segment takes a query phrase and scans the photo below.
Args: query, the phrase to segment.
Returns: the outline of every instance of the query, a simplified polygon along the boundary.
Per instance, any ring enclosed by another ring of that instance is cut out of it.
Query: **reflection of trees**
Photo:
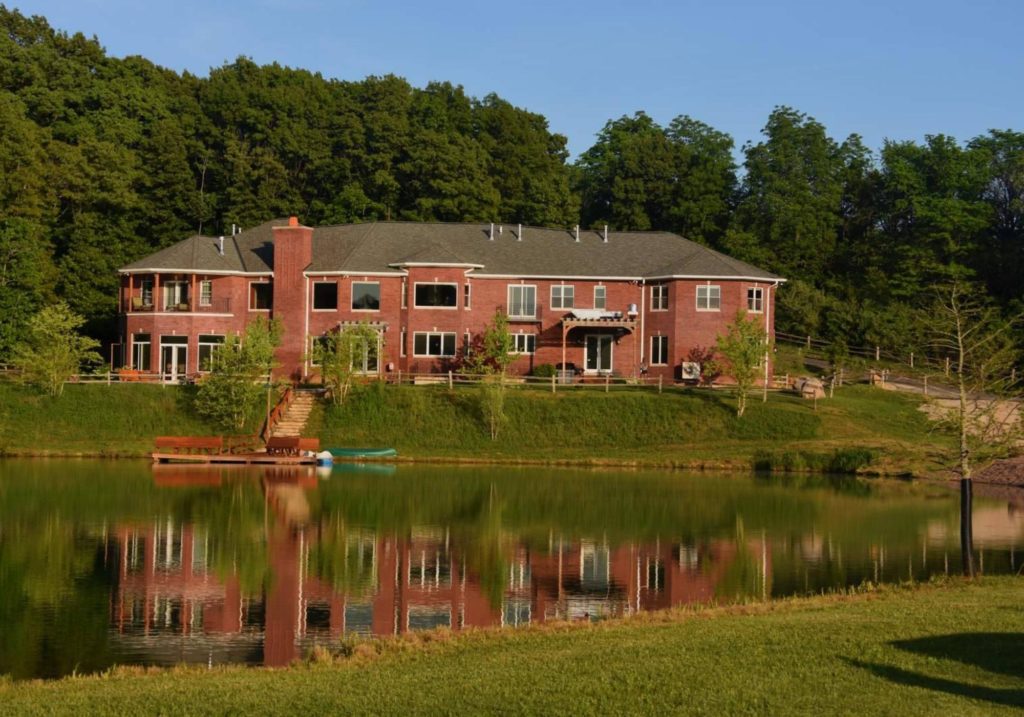
[[[353,597],[364,597],[369,595],[377,588],[376,535],[361,529],[350,529],[344,521],[328,518],[318,523],[315,534],[316,539],[309,551],[310,571],[337,591]]]

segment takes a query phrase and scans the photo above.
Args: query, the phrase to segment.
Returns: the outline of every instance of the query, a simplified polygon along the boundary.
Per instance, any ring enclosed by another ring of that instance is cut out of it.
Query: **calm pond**
[[[589,620],[692,603],[769,598],[960,571],[958,493],[943,486],[819,477],[773,478],[712,474],[463,467],[342,466],[319,476],[311,469],[209,469],[131,462],[0,461],[0,673],[25,678],[93,672],[116,664],[237,663],[281,665],[345,636],[388,635],[417,629],[515,626],[557,619]],[[974,511],[976,562],[986,574],[1018,570],[1017,545],[1024,540],[1024,495],[987,495],[978,487]]]

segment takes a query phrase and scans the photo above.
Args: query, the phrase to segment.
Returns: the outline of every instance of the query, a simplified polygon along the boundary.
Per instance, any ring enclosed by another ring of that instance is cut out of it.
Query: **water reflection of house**
[[[212,574],[208,562],[208,542],[204,530],[166,520],[143,527],[125,527],[116,532],[121,570],[111,620],[123,639],[149,646],[158,654],[161,639],[171,635],[201,637],[193,654],[177,649],[152,659],[216,661],[209,644],[219,638],[224,650],[248,650],[251,658],[269,665],[283,665],[301,656],[309,646],[349,635],[388,635],[441,627],[457,631],[470,627],[513,626],[556,619],[592,619],[712,600],[717,586],[738,555],[737,545],[727,540],[693,544],[662,542],[613,546],[597,541],[552,540],[545,552],[519,546],[502,566],[499,585],[486,588],[468,557],[443,529],[415,528],[403,537],[381,536],[360,530],[346,534],[343,561],[357,579],[336,587],[310,572],[317,531],[276,524],[267,531],[269,580],[262,596],[244,597],[236,572],[222,579]]]

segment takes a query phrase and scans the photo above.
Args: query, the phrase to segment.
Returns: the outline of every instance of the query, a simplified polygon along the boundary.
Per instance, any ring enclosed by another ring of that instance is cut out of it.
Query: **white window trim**
[[[212,305],[213,293],[212,280],[208,279],[202,279],[199,283],[199,305],[207,307]],[[205,290],[209,286],[209,291],[208,296]]]
[[[464,285],[464,292],[463,309],[471,309],[472,299],[472,284],[467,281]]]
[[[204,370],[202,367],[202,346],[212,346],[215,352],[216,347],[223,346],[226,341],[226,335],[220,334],[202,334],[197,336],[197,371],[200,373],[208,373],[209,370]],[[201,336],[219,336],[221,341],[218,343],[203,341],[199,338]]]
[[[695,299],[695,310],[699,312],[721,312],[721,285],[711,284],[705,284],[696,286]],[[713,308],[709,306],[705,308],[700,307],[700,297],[702,288],[706,291],[705,299],[710,306],[711,288],[718,288],[718,306]]]
[[[551,309],[557,309],[562,310],[575,308],[575,284],[569,284],[561,283],[559,284],[552,284],[550,288],[550,298],[549,305]],[[566,305],[566,300],[565,289],[567,288],[572,290],[572,305]],[[560,290],[559,304],[556,307],[555,300],[555,293],[556,289]]]
[[[407,337],[407,332],[404,328],[400,332],[400,357],[402,358],[406,357],[407,353],[406,345]]]
[[[310,300],[311,312],[316,313],[325,313],[336,312],[338,311],[337,300],[341,292],[337,290],[338,281],[319,281],[315,280],[311,282],[312,287],[311,291]],[[336,288],[336,307],[332,309],[321,309],[315,308],[315,297],[316,293],[315,288],[317,284],[334,284]]]
[[[651,284],[650,309],[653,312],[661,312],[668,311],[668,284]],[[664,306],[655,306],[655,290],[658,289],[659,299],[658,304],[664,303]]]
[[[416,336],[421,335],[427,336],[427,347],[429,352],[429,343],[431,335],[441,336],[441,349],[444,350],[444,336],[449,335],[453,336],[455,340],[453,341],[454,351],[457,352],[457,342],[458,336],[457,332],[437,331],[418,331],[413,333],[413,356],[420,358],[450,358],[455,356],[455,353],[449,354],[441,353],[436,355],[427,353],[425,354],[416,353],[415,349],[416,341]]]
[[[764,314],[764,291],[763,287],[747,287],[747,309],[748,313],[759,314]],[[750,306],[751,292],[757,292],[757,302],[762,307],[758,309],[752,309]]]
[[[400,308],[404,309],[408,308],[408,283],[407,279],[403,277],[401,285],[401,295]]]
[[[380,281],[365,281],[360,280],[350,282],[350,296],[349,307],[352,312],[357,313],[378,313],[382,310],[378,307],[377,309],[357,309],[353,307],[353,305],[355,298],[355,288],[356,284],[376,284],[378,288],[378,303],[381,303]]]
[[[607,287],[604,285],[598,285],[594,287],[593,296],[593,308],[598,309],[606,309],[607,305]],[[598,290],[602,290],[602,307],[597,305],[598,300],[597,296]]]
[[[414,282],[413,287],[413,308],[420,310],[432,310],[455,311],[459,310],[459,284],[456,282]],[[446,285],[455,287],[456,302],[454,306],[422,306],[416,303],[416,288],[420,285]]]
[[[507,314],[509,319],[536,319],[537,315],[537,284],[510,284],[507,288]],[[534,293],[534,299],[533,306],[534,310],[532,314],[511,314],[512,301],[511,294],[514,288],[522,289],[531,288]]]
[[[669,343],[667,335],[654,335],[650,337],[650,348],[651,366],[665,366],[669,365],[668,357],[669,351]],[[664,342],[664,351],[660,361],[655,361],[655,346],[656,342]]]
[[[257,284],[267,285],[272,286],[272,282],[268,281],[250,281],[248,284],[248,296],[247,307],[250,312],[265,312],[269,313],[271,309],[269,308],[265,309],[261,309],[253,307],[255,296],[252,287]],[[273,303],[271,299],[271,307]]]

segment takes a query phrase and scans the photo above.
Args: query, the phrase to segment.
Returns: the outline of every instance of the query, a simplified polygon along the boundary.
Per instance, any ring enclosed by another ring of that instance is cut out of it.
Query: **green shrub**
[[[531,372],[531,376],[549,378],[557,375],[557,370],[554,364],[544,363],[535,366]]]

